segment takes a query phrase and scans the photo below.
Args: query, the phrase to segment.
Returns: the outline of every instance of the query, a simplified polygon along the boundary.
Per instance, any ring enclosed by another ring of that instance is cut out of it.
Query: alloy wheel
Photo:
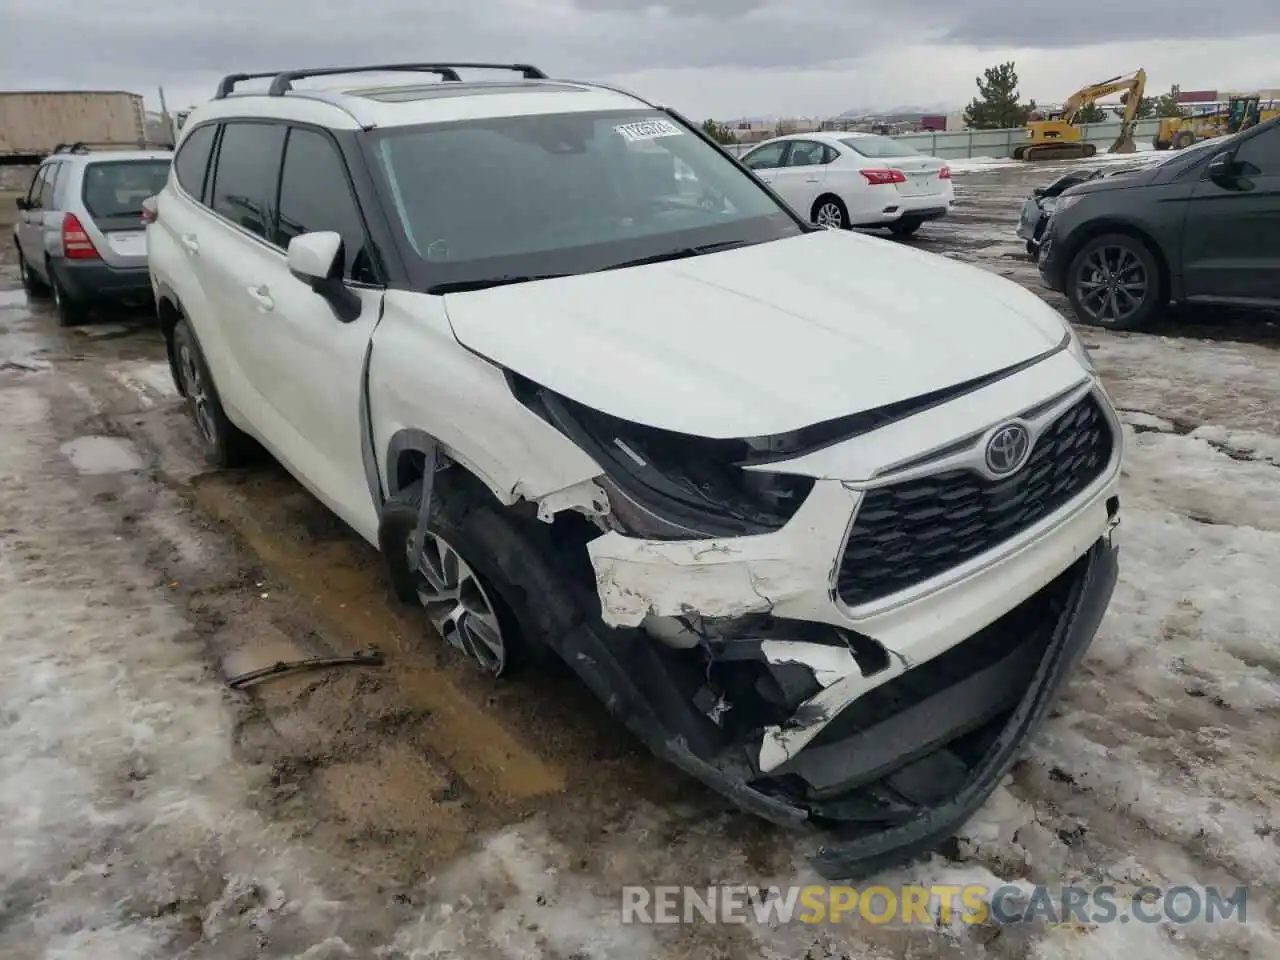
[[[503,629],[494,605],[478,576],[452,546],[438,536],[428,533],[424,541],[421,555],[416,564],[416,587],[420,601],[437,630],[446,641],[472,658],[490,675],[499,676],[507,663],[507,650]]]
[[[815,223],[819,226],[831,229],[841,229],[844,225],[844,215],[839,205],[831,200],[822,204],[816,212]]]
[[[217,429],[209,399],[198,364],[190,347],[186,342],[179,345],[179,368],[186,396],[192,408],[197,427],[209,445],[217,445]]]
[[[1148,296],[1150,282],[1143,261],[1130,247],[1118,245],[1106,245],[1093,250],[1082,262],[1075,278],[1077,302],[1090,318],[1102,325],[1114,325],[1125,321],[1140,309]]]

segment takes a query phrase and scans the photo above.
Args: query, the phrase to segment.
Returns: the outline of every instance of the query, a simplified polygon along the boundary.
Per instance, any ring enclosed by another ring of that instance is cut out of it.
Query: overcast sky
[[[1077,87],[1145,66],[1151,90],[1280,87],[1280,0],[1235,0],[1227,8],[1186,0],[879,0],[342,0],[0,0],[0,89],[121,88],[143,93],[153,103],[162,84],[172,108],[208,99],[220,75],[235,71],[415,60],[512,60],[532,62],[554,76],[612,80],[699,118],[835,114],[854,107],[963,105],[975,93],[974,76],[991,63],[1015,59],[1024,97],[1059,102]]]

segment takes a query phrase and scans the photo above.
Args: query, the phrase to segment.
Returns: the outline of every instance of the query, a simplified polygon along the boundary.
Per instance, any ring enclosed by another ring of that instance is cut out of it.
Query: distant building
[[[1218,100],[1218,92],[1215,90],[1200,90],[1198,91],[1180,91],[1177,102],[1180,104],[1188,104],[1210,102]]]

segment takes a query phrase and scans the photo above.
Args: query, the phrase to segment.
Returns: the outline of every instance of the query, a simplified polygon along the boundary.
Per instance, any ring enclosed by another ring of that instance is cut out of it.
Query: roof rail
[[[144,141],[78,141],[69,143],[60,143],[56,145],[52,153],[84,153],[93,148],[113,148],[125,147],[142,150],[172,150],[173,146],[169,144],[155,144]]]
[[[214,99],[222,99],[231,94],[239,83],[252,79],[258,79],[276,76],[280,71],[268,71],[270,72],[240,73],[227,75],[219,82]]]
[[[354,67],[332,67],[282,72],[276,74],[268,90],[269,96],[280,96],[292,89],[293,81],[311,77],[373,72],[424,72],[437,74],[445,81],[460,81],[456,69],[486,69],[515,71],[521,73],[525,79],[538,80],[550,79],[543,71],[536,67],[526,64],[508,64],[468,62],[464,63],[418,63],[376,64]]]

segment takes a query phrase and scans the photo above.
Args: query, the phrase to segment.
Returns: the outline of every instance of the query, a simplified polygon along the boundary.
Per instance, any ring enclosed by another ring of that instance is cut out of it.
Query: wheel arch
[[[841,196],[836,193],[829,190],[824,190],[815,198],[810,207],[810,221],[813,222],[819,208],[825,201],[833,201],[838,204],[845,215],[846,225],[849,225],[849,219],[848,206]]]
[[[167,284],[157,283],[154,290],[157,319],[165,342],[167,361],[176,387],[180,395],[185,396],[185,390],[177,366],[177,360],[174,341],[174,331],[178,323],[185,315],[178,296]]]

